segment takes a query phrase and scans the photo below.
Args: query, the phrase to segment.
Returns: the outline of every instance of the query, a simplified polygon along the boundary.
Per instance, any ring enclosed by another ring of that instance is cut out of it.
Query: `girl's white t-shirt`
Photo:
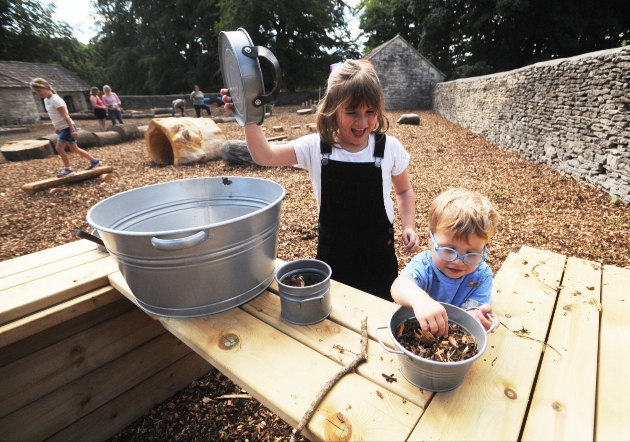
[[[391,197],[392,187],[392,176],[396,176],[404,172],[409,163],[410,155],[396,137],[387,135],[384,157],[381,162],[381,167],[383,182],[383,196],[387,215],[392,224],[394,219],[394,204]],[[301,137],[290,142],[294,148],[298,162],[298,167],[308,170],[319,208],[321,204],[321,165],[322,156],[320,148],[320,136],[316,133]],[[375,135],[371,134],[366,148],[356,153],[348,152],[337,145],[333,146],[332,153],[328,159],[346,162],[367,162],[374,163]]]
[[[66,104],[62,98],[56,94],[54,94],[50,97],[45,99],[44,101],[47,112],[51,119],[53,125],[56,130],[61,130],[69,127],[63,115],[59,112],[58,108],[62,107],[67,109]]]

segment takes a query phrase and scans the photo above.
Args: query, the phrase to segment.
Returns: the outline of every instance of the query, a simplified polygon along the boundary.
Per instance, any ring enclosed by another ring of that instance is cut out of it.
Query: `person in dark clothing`
[[[370,63],[365,61],[348,60],[334,68],[329,77],[327,91],[317,111],[317,133],[304,136],[287,143],[269,145],[259,124],[244,125],[247,145],[254,161],[259,165],[274,166],[296,165],[309,171],[319,208],[319,214],[317,258],[331,265],[333,279],[379,297],[392,301],[390,289],[398,274],[398,268],[394,237],[394,205],[390,195],[393,186],[402,224],[402,239],[406,253],[418,251],[419,239],[415,231],[415,198],[407,170],[410,156],[396,138],[384,135],[390,124],[384,114],[384,98],[379,79]],[[233,104],[227,88],[221,91],[226,110],[232,110]]]

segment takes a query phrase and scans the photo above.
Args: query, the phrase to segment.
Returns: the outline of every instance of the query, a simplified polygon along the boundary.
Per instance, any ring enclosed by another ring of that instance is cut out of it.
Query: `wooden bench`
[[[211,366],[124,297],[108,283],[108,274],[117,271],[117,266],[109,254],[97,251],[94,243],[83,240],[0,263],[0,440],[74,440],[81,439],[104,440],[116,434],[159,403],[211,370]]]
[[[303,434],[311,440],[630,440],[630,384],[624,379],[630,359],[630,306],[629,302],[630,271],[523,246],[518,253],[510,253],[495,277],[493,305],[503,324],[489,338],[487,350],[472,366],[461,387],[446,393],[425,392],[407,382],[399,372],[397,356],[385,351],[376,340],[375,328],[386,325],[398,306],[332,281],[331,288],[333,310],[329,318],[313,326],[293,326],[282,319],[276,284],[248,303],[228,311],[198,319],[156,318],[170,334],[161,334],[149,325],[143,327],[145,346],[161,337],[178,337],[166,346],[181,341],[194,350],[177,360],[199,355],[294,427],[324,384],[360,350],[360,319],[368,316],[369,357],[355,372],[343,377],[323,400]],[[104,397],[97,406],[91,403],[106,393],[84,396],[76,395],[88,385],[98,386],[98,381],[74,374],[36,374],[27,381],[43,394],[29,392],[13,412],[0,418],[0,440],[9,438],[5,429],[27,421],[39,427],[55,426],[55,439],[70,439],[77,435],[107,437],[115,433],[110,412],[133,414],[140,400],[146,408],[154,401],[153,391],[172,378],[151,376],[153,388],[131,387],[125,401]],[[44,270],[30,269],[34,274],[46,273],[45,279],[66,271],[58,261],[81,260],[77,255],[62,257],[61,250],[83,247],[88,264],[71,266],[72,284],[57,277],[56,284],[91,287],[75,291],[76,295],[64,300],[57,290],[50,290],[59,311],[72,311],[61,307],[65,301],[82,305],[81,297],[98,290],[135,299],[108,254],[101,254],[92,278],[86,273],[95,245],[82,241],[40,253],[51,257]],[[0,398],[15,396],[15,387],[7,382],[8,367],[13,366],[12,376],[18,376],[17,362],[25,369],[38,361],[30,354],[13,356],[12,362],[0,362]],[[0,329],[0,338],[11,335],[9,324],[19,331],[19,321],[45,322],[44,314],[26,314],[15,305],[3,316],[13,318]],[[90,372],[95,376],[127,370],[120,357]],[[13,261],[30,261],[28,256],[0,263],[0,283],[15,275]],[[150,316],[133,308],[120,313],[139,321]],[[18,286],[14,282],[1,287],[0,300],[12,305],[4,294]],[[50,355],[82,346],[56,346]],[[70,423],[80,408],[95,408]],[[48,310],[37,297],[30,297],[29,303]],[[101,282],[104,273],[114,290]],[[35,284],[36,276],[29,276],[25,284]],[[0,349],[12,348],[0,339]],[[120,429],[125,419],[113,419]],[[385,376],[393,375],[397,381],[389,383]],[[28,411],[29,407],[39,407],[37,413]],[[102,336],[98,346],[107,345]],[[107,305],[126,300],[118,298]],[[81,430],[70,432],[76,424]],[[51,408],[54,402],[61,411]]]

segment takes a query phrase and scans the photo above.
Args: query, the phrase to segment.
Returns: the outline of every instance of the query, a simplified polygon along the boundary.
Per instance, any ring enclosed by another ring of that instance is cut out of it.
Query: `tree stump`
[[[227,139],[215,122],[210,119],[206,119],[186,117],[176,118],[153,119],[144,133],[144,137],[150,159],[159,164],[172,164],[176,165],[214,160],[222,158],[221,146]]]
[[[112,125],[107,128],[107,131],[111,131],[119,133],[122,138],[122,141],[131,141],[135,139],[141,137],[137,127],[133,124],[129,123],[124,124]]]
[[[94,135],[97,139],[97,146],[101,146],[117,144],[122,142],[122,137],[119,132],[111,131],[107,131],[105,132],[95,132]]]
[[[50,146],[50,142],[47,140],[21,140],[19,141],[9,142],[0,147],[0,151],[5,158],[9,161],[24,161],[34,159],[39,159],[44,158],[52,154],[52,150]]]

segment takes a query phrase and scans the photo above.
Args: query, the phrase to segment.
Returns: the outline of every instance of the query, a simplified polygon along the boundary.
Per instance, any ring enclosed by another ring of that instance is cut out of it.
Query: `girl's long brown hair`
[[[353,60],[347,60],[342,64],[336,67],[329,76],[327,90],[318,108],[317,117],[317,128],[322,140],[331,145],[336,144],[336,134],[338,127],[336,113],[341,108],[356,109],[365,105],[375,110],[377,115],[377,123],[373,132],[378,134],[385,133],[389,127],[389,122],[384,113],[385,104],[381,84],[375,71],[371,65]]]

